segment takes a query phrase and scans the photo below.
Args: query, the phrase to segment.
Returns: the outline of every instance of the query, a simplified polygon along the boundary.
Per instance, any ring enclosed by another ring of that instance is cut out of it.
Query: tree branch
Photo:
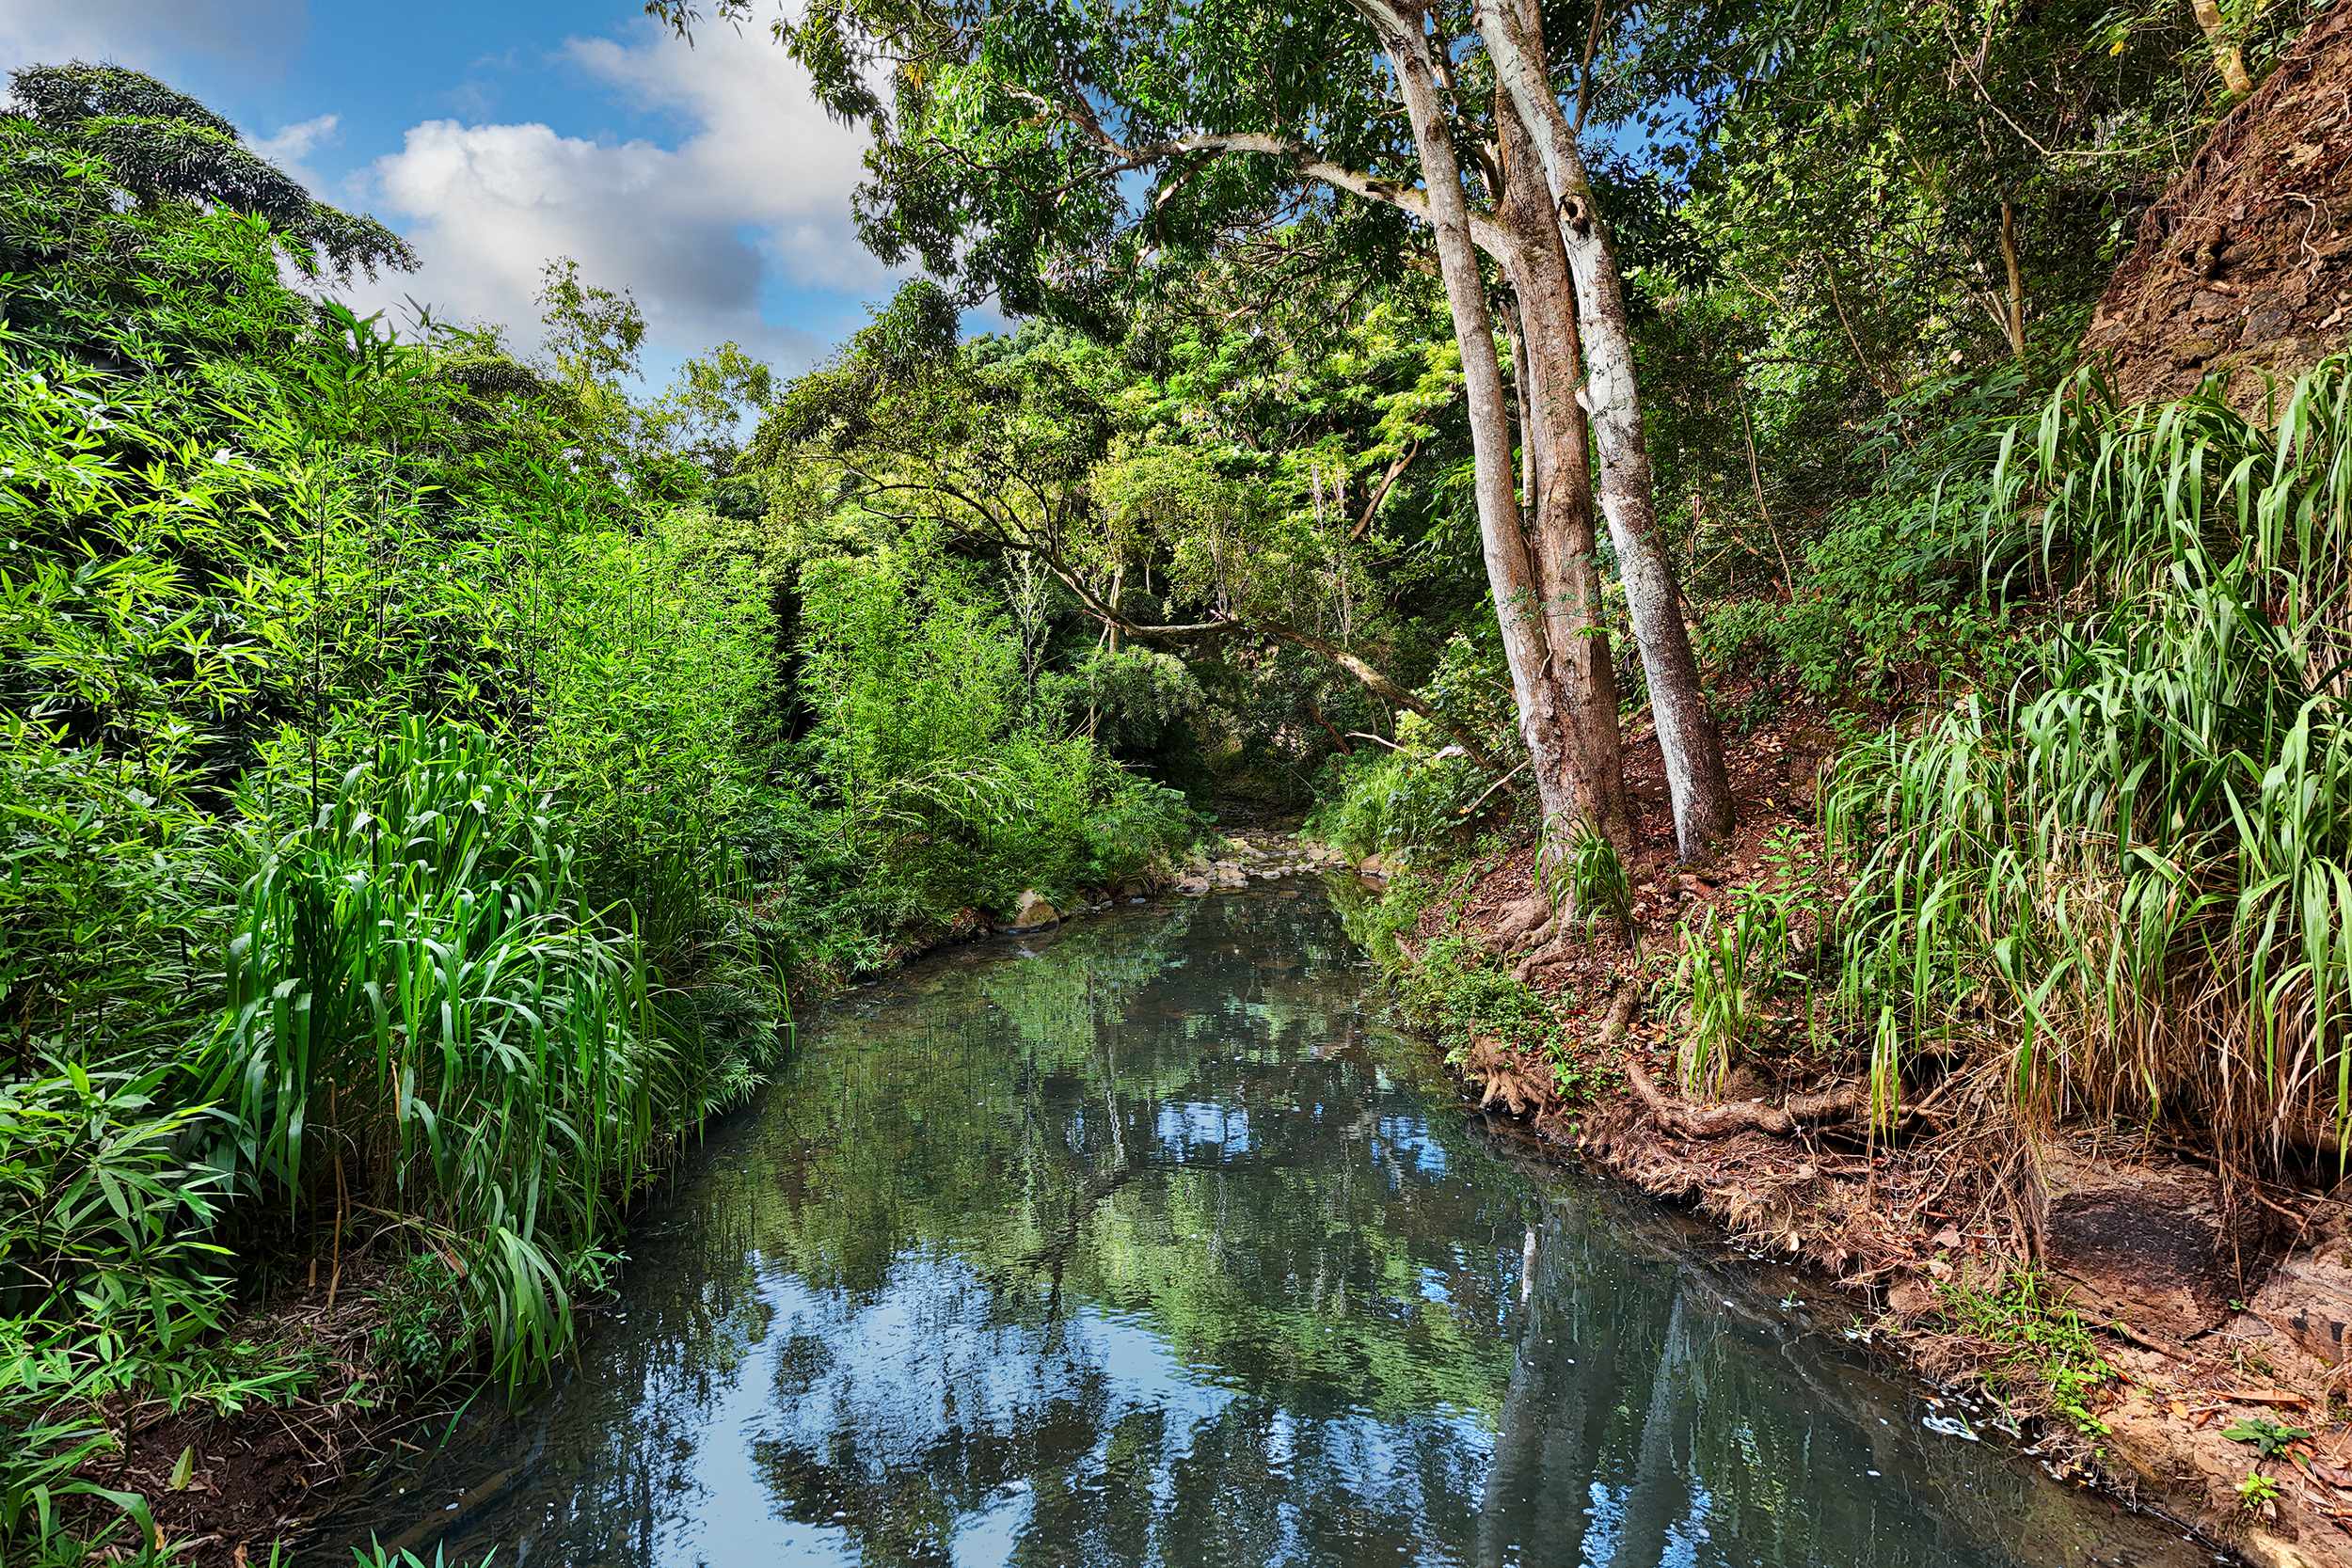
[[[1288,624],[1270,620],[1254,623],[1259,630],[1319,656],[1351,674],[1374,693],[1429,721],[1460,746],[1472,762],[1490,774],[1500,770],[1497,762],[1477,736],[1465,726],[1412,692],[1401,687],[1365,660],[1333,641]]]
[[[1113,160],[1112,174],[1139,169],[1189,154],[1251,153],[1281,159],[1299,176],[1405,212],[1425,223],[1430,222],[1427,196],[1412,186],[1324,159],[1304,144],[1282,136],[1254,132],[1198,133],[1135,147],[1124,145],[1104,128],[1089,105],[1056,99],[1012,84],[1005,89],[1015,97],[1058,118]],[[1510,235],[1487,214],[1470,214],[1471,235],[1480,247],[1501,260],[1514,248]]]

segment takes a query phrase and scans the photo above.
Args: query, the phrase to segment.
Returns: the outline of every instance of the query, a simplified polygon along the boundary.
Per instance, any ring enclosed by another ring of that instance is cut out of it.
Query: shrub
[[[1355,858],[1444,844],[1460,832],[1465,813],[1494,781],[1463,754],[1422,750],[1368,750],[1332,759],[1327,766],[1321,801],[1305,823],[1309,833]]]
[[[515,1383],[545,1364],[569,1338],[571,1283],[597,1264],[620,1198],[648,1175],[666,1132],[707,1102],[701,1063],[682,1061],[664,1043],[652,1013],[653,982],[637,942],[580,902],[574,856],[558,806],[535,795],[479,732],[413,722],[373,761],[352,768],[307,827],[248,847],[257,863],[245,885],[229,958],[229,1008],[196,1061],[199,1093],[232,1117],[231,1163],[246,1185],[298,1214],[328,1200],[327,1175],[339,1216],[357,1201],[420,1214],[464,1257],[470,1314],[488,1328],[499,1370]]]

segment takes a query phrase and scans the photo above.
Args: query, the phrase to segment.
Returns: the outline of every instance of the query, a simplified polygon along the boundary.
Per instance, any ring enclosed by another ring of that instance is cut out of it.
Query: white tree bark
[[[1484,279],[1451,128],[1436,87],[1429,41],[1421,17],[1373,0],[1356,0],[1357,8],[1375,27],[1391,59],[1422,163],[1430,223],[1462,361],[1483,552],[1501,626],[1519,721],[1547,823],[1579,810],[1574,729],[1561,700],[1560,668],[1549,643],[1537,575],[1515,492],[1509,404],[1502,382]]]
[[[1719,737],[1706,704],[1671,562],[1658,535],[1650,469],[1642,432],[1631,337],[1621,272],[1571,127],[1549,84],[1537,18],[1531,0],[1476,0],[1477,23],[1499,83],[1531,135],[1550,192],[1575,292],[1586,377],[1583,399],[1599,461],[1598,497],[1617,556],[1644,665],[1675,815],[1678,847],[1685,859],[1703,855],[1733,828],[1733,806]]]

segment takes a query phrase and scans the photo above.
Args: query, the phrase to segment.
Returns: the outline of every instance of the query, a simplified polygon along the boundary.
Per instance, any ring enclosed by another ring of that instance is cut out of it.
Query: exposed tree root
[[[1700,1106],[1662,1091],[1638,1058],[1627,1054],[1621,1061],[1628,1085],[1649,1116],[1665,1131],[1690,1139],[1713,1139],[1752,1130],[1776,1136],[1792,1136],[1802,1126],[1854,1120],[1864,1110],[1863,1095],[1851,1085],[1818,1094],[1790,1096],[1780,1107],[1755,1101],[1738,1101]]]
[[[1481,943],[1496,954],[1510,954],[1550,923],[1553,913],[1549,900],[1539,893],[1528,895],[1504,911],[1499,922],[1480,938]]]
[[[1613,998],[1596,1037],[1597,1044],[1604,1048],[1613,1046],[1622,1039],[1628,1033],[1640,1002],[1641,989],[1637,983],[1629,981],[1620,985]]]

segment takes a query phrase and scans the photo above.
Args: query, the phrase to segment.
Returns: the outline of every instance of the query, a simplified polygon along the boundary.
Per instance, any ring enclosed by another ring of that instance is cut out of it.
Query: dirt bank
[[[2088,356],[2108,358],[2122,389],[2130,400],[2184,395],[2207,374],[2226,374],[2232,402],[2246,410],[2260,403],[2265,372],[2284,381],[2352,340],[2352,7],[2326,10],[2250,96],[2223,118],[2196,157],[2143,216],[2134,244],[2097,307],[2082,345]]]
[[[1396,945],[1402,978],[1465,938],[1531,987],[1560,1022],[1563,1044],[1514,1043],[1490,1031],[1458,1032],[1449,1062],[1485,1105],[1520,1119],[1550,1149],[1705,1213],[1742,1244],[1813,1265],[1851,1291],[1881,1339],[1933,1380],[1972,1382],[2021,1418],[2049,1459],[2171,1516],[2255,1564],[2352,1566],[2352,1446],[2341,1367],[2352,1315],[2352,1208],[2336,1196],[2223,1177],[2157,1132],[2068,1127],[2029,1139],[1994,1119],[1996,1085],[1958,1068],[1904,1109],[1892,1136],[1874,1136],[1851,1064],[1808,1041],[1790,1021],[1711,1095],[1685,1096],[1675,1065],[1682,1024],[1662,999],[1685,920],[1774,875],[1809,843],[1812,790],[1829,732],[1800,717],[1735,743],[1732,765],[1744,819],[1737,843],[1704,869],[1676,866],[1662,808],[1642,813],[1653,831],[1629,861],[1633,928],[1551,932],[1534,888],[1532,846],[1490,855],[1441,886]],[[1652,747],[1636,794],[1663,808]]]

